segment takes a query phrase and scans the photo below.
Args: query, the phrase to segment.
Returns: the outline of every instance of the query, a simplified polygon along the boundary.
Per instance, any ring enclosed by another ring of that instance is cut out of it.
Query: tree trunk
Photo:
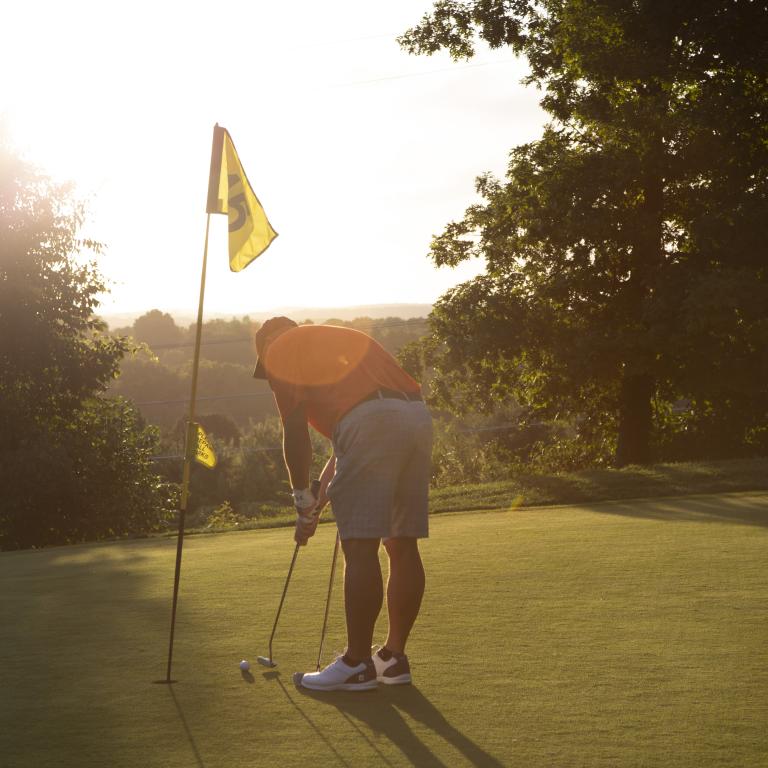
[[[644,315],[645,305],[660,280],[664,261],[663,221],[664,215],[664,182],[665,152],[661,128],[649,133],[642,159],[641,183],[642,201],[637,212],[637,223],[632,251],[633,263],[626,297],[630,327],[647,330]],[[641,331],[634,336],[636,346],[630,350],[620,385],[617,444],[615,462],[619,467],[631,464],[647,464],[651,462],[652,401],[656,384],[652,371],[655,352],[648,344],[648,334]],[[658,81],[652,80],[641,87],[641,95],[644,99],[658,102],[654,111],[661,116],[667,113],[665,97]]]
[[[652,398],[654,390],[654,381],[650,375],[633,375],[624,377],[621,386],[619,409],[619,421],[615,462],[618,467],[634,464],[648,464],[651,460]]]

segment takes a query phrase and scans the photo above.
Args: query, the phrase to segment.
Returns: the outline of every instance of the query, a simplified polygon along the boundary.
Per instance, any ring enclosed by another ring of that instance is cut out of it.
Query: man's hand
[[[319,511],[315,508],[308,516],[298,515],[295,530],[294,541],[302,546],[306,545],[315,532],[319,521]]]
[[[320,510],[317,497],[320,485],[319,481],[314,480],[310,489],[294,490],[294,504],[297,516],[294,538],[297,544],[304,546],[315,533],[319,520]]]

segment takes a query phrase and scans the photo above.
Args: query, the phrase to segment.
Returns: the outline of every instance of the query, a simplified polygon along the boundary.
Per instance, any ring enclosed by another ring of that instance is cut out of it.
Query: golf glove
[[[317,527],[319,516],[319,511],[317,508],[317,492],[319,489],[319,481],[313,481],[313,485],[311,489],[293,489],[294,504],[297,514],[296,528],[294,538],[297,543],[305,545],[310,537],[314,535]]]
[[[316,495],[308,488],[304,489],[293,489],[292,493],[294,501],[294,505],[299,515],[308,516],[317,504]]]

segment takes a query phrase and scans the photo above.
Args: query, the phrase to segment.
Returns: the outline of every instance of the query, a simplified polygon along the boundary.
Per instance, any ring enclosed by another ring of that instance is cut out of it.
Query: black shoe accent
[[[346,684],[361,684],[377,679],[376,669],[371,658],[364,662],[358,662],[358,664],[365,664],[365,669],[361,672],[356,672],[346,680]]]

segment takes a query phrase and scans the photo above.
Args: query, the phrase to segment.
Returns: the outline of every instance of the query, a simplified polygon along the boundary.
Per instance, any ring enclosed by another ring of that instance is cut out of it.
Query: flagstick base
[[[179,681],[174,679],[173,679],[171,680],[158,680],[152,681],[152,684],[164,685],[168,685],[177,683]]]

